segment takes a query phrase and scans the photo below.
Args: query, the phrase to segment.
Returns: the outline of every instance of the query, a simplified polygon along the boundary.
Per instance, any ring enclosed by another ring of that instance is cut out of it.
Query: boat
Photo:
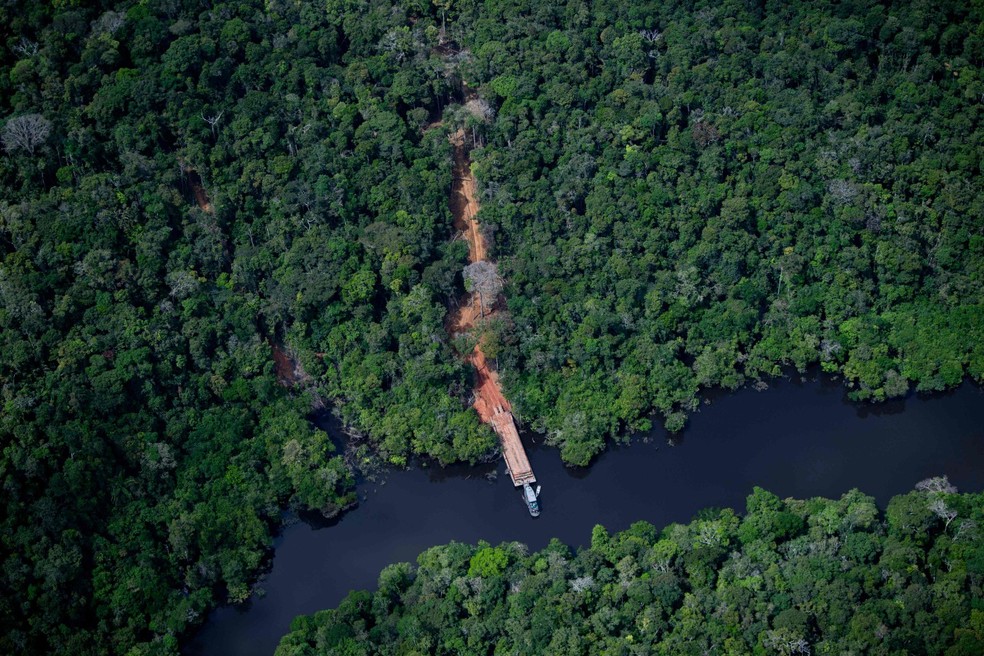
[[[538,485],[535,491],[528,482],[523,484],[523,497],[525,502],[532,517],[538,517],[540,514],[540,509],[538,501],[538,497],[542,488]]]

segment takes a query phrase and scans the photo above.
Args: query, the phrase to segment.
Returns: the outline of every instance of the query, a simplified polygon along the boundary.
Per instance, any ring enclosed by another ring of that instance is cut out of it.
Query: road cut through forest
[[[499,436],[505,461],[514,485],[536,481],[515,425],[511,405],[503,393],[497,372],[491,367],[483,350],[482,341],[480,337],[466,359],[475,367],[474,398],[473,405],[483,422],[489,424]],[[459,130],[450,137],[454,150],[454,167],[450,203],[455,229],[467,240],[469,251],[469,265],[487,260],[487,246],[477,218],[478,204],[476,183],[471,171],[464,130]],[[477,294],[472,293],[466,302],[453,311],[448,323],[448,330],[452,337],[465,335],[480,328],[480,322],[489,319],[499,312],[502,302],[501,296],[485,304]]]

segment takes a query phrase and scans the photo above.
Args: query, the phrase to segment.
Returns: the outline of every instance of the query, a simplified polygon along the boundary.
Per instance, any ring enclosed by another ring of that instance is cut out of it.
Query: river
[[[543,516],[532,520],[500,464],[483,468],[430,469],[388,472],[382,484],[361,484],[362,504],[329,525],[293,524],[278,536],[271,570],[259,586],[261,592],[243,607],[217,609],[185,651],[192,656],[270,656],[295,616],[334,606],[352,589],[374,588],[378,571],[391,562],[413,561],[420,550],[453,540],[498,542],[517,540],[539,550],[554,536],[571,545],[588,544],[592,527],[597,523],[618,531],[641,519],[657,525],[689,520],[698,510],[712,505],[742,509],[746,496],[756,484],[784,497],[837,497],[854,486],[875,497],[883,508],[890,496],[907,491],[920,479],[944,473],[963,491],[984,490],[984,391],[968,382],[953,391],[928,397],[912,394],[905,400],[874,406],[846,402],[843,387],[825,377],[774,381],[767,392],[746,389],[718,396],[694,416],[677,446],[669,446],[661,429],[629,446],[609,449],[589,469],[569,470],[562,465],[557,450],[534,445],[529,454],[542,489]],[[498,470],[498,479],[491,483],[484,474]]]

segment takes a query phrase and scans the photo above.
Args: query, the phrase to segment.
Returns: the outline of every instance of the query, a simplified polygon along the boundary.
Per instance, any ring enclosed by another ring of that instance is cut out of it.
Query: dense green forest
[[[469,407],[471,373],[455,356],[444,329],[446,310],[461,295],[466,246],[454,238],[447,200],[452,175],[448,131],[466,127],[483,196],[481,215],[508,285],[509,313],[489,341],[519,418],[547,434],[569,463],[586,464],[611,437],[648,427],[654,412],[679,431],[704,387],[732,387],[816,363],[843,376],[859,401],[941,388],[984,373],[984,223],[980,171],[984,30],[979,2],[580,2],[180,0],[21,2],[0,5],[0,345],[2,525],[0,529],[0,651],[12,653],[170,653],[216,602],[244,600],[286,505],[332,514],[354,502],[352,470],[305,418],[316,398],[328,402],[348,427],[396,465],[417,453],[445,463],[494,457],[497,441]],[[310,378],[291,390],[278,384],[270,348],[277,343],[296,356]],[[478,95],[483,112],[463,111],[463,82]]]
[[[783,500],[757,487],[749,497],[743,518],[731,510],[704,510],[688,524],[673,524],[660,530],[643,521],[614,536],[596,525],[588,547],[574,551],[558,541],[532,554],[520,543],[466,545],[455,543],[432,548],[419,555],[416,565],[398,562],[381,571],[376,592],[353,592],[335,609],[297,618],[276,652],[277,656],[424,654],[669,655],[736,654],[936,654],[978,656],[984,647],[984,494],[958,494],[941,478],[914,492],[892,498],[883,517],[871,499],[855,490],[838,499]]]
[[[3,509],[0,593],[0,653],[175,653],[180,637],[217,602],[245,600],[287,503],[330,514],[354,502],[352,474],[324,433],[310,427],[311,394],[278,386],[270,343],[284,342],[301,355],[323,398],[337,399],[345,421],[381,440],[388,454],[426,453],[447,462],[493,453],[494,438],[468,409],[468,373],[451,354],[441,323],[466,251],[449,233],[450,148],[444,134],[419,129],[448,102],[455,79],[446,75],[444,56],[430,51],[435,26],[408,31],[408,15],[381,7],[377,19],[327,10],[324,4],[164,2],[127,3],[23,2],[0,7],[4,50],[0,94],[4,152],[0,162],[0,360]],[[201,182],[211,206],[197,207],[193,187]]]
[[[487,146],[471,153],[484,193],[481,219],[491,226],[507,287],[512,322],[501,329],[499,364],[517,415],[548,434],[569,462],[585,464],[624,428],[645,429],[655,408],[671,431],[681,428],[704,387],[732,387],[817,363],[843,376],[855,400],[880,399],[955,385],[967,374],[984,378],[984,186],[980,185],[984,44],[980,2],[666,2],[589,4],[573,0],[519,12],[513,3],[478,4],[461,10],[460,37],[470,50],[461,70],[498,112],[486,131]]]

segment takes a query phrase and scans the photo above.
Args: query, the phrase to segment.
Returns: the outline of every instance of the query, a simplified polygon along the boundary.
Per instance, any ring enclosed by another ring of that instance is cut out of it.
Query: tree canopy
[[[254,2],[14,3],[0,8],[3,53],[0,65],[0,333],[0,477],[4,490],[0,520],[0,653],[170,654],[216,603],[246,600],[286,505],[331,515],[355,502],[352,473],[328,437],[306,420],[314,402],[330,400],[342,418],[396,460],[418,452],[445,462],[478,459],[494,453],[495,438],[468,409],[468,371],[453,356],[443,329],[444,302],[461,291],[462,244],[450,244],[450,146],[442,133],[420,129],[449,102],[454,85],[442,56],[433,52],[435,16],[411,29],[414,7],[363,16],[310,4]],[[312,383],[286,391],[277,382],[271,345],[296,352]]]
[[[984,495],[922,490],[893,498],[882,515],[871,498],[855,490],[838,499],[783,500],[757,487],[748,498],[744,517],[729,509],[707,509],[687,524],[672,524],[660,530],[643,521],[616,535],[597,525],[588,547],[575,550],[557,541],[532,554],[520,543],[466,545],[454,543],[425,550],[415,562],[390,565],[380,573],[377,590],[353,592],[336,608],[297,618],[275,652],[277,656],[428,654],[476,655],[518,653],[570,656],[593,654],[895,654],[977,655],[984,651]],[[933,507],[945,506],[956,518],[949,522]]]
[[[169,654],[215,603],[245,599],[286,505],[332,514],[354,502],[352,473],[328,439],[305,420],[316,398],[392,464],[420,455],[445,463],[495,457],[497,440],[470,407],[472,371],[456,357],[445,328],[448,305],[464,295],[465,244],[455,240],[448,203],[453,168],[448,130],[466,129],[482,198],[481,221],[493,239],[510,317],[489,327],[501,376],[518,417],[547,434],[568,463],[586,465],[610,438],[649,428],[653,415],[678,431],[707,387],[729,388],[815,363],[845,379],[854,398],[875,400],[984,377],[984,220],[980,175],[983,25],[980,3],[853,0],[849,2],[504,2],[396,0],[283,1],[61,0],[0,6],[0,477],[4,491],[0,521],[0,652]],[[288,391],[277,383],[272,345],[295,353],[308,383]]]
[[[494,119],[477,127],[486,145],[471,152],[484,201],[478,218],[495,230],[495,249],[513,322],[499,355],[503,382],[518,415],[550,437],[570,463],[585,464],[603,448],[606,437],[648,428],[654,410],[672,432],[681,429],[705,388],[728,388],[816,365],[842,377],[853,400],[877,400],[956,385],[965,376],[984,377],[984,193],[980,185],[983,37],[981,6],[963,2],[571,2],[564,3],[461,3],[451,33],[467,47],[461,74],[494,108]]]

